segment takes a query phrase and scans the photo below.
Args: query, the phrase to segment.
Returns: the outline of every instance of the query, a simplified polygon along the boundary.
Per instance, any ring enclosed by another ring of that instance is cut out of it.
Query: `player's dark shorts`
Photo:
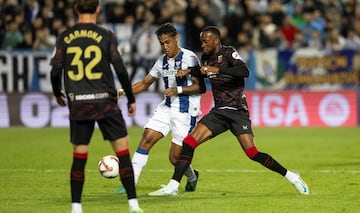
[[[251,122],[249,112],[244,110],[223,109],[219,109],[213,108],[210,112],[203,117],[199,122],[203,124],[209,128],[213,134],[212,137],[214,137],[228,130],[229,130],[236,136],[243,134],[253,134],[251,126]]]
[[[104,140],[112,141],[124,137],[128,135],[125,122],[123,118],[121,112],[112,116],[99,120],[70,120],[70,138],[72,144],[81,144],[85,145],[89,144],[95,127],[95,123],[96,121],[102,133]]]

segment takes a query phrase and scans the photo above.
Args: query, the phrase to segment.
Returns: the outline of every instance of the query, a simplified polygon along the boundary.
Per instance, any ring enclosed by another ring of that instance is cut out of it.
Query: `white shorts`
[[[198,118],[190,115],[189,113],[183,113],[166,106],[161,103],[156,109],[153,115],[146,124],[144,128],[148,128],[162,133],[164,137],[171,131],[172,133],[172,142],[178,145],[182,146],[182,142],[185,137],[190,133],[195,126],[198,120]]]

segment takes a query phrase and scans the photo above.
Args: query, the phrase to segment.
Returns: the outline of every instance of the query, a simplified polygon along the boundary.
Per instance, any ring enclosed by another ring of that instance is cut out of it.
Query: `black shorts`
[[[210,112],[203,117],[199,122],[203,124],[209,128],[213,134],[212,137],[214,137],[230,129],[234,136],[238,136],[244,134],[251,134],[253,135],[249,113],[248,111],[242,110],[223,109],[219,109],[213,108]]]
[[[121,113],[119,113],[109,117],[99,120],[70,120],[70,139],[72,144],[76,144],[89,145],[95,126],[96,121],[102,133],[103,139],[111,141],[127,136],[128,134],[126,127],[126,125]]]

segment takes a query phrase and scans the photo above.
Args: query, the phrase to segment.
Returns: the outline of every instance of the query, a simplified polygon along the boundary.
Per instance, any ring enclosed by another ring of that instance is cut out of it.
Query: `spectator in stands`
[[[191,20],[186,22],[188,27],[189,27],[187,31],[187,45],[188,47],[196,52],[200,52],[201,50],[200,40],[198,36],[193,36],[195,35],[199,35],[202,29],[206,26],[210,25],[214,25],[214,24],[208,17],[208,6],[204,4],[206,2],[204,1],[200,1],[202,2],[198,2],[198,3],[192,12],[195,14]],[[189,17],[189,14],[186,16]],[[187,13],[191,12],[187,11]]]
[[[73,10],[74,6],[73,5],[69,5],[65,8],[64,13],[65,18],[66,16],[66,21],[65,23],[67,28],[73,27],[76,23],[77,17],[76,19],[76,15],[75,15]]]
[[[266,0],[257,0],[253,1],[248,1],[246,2],[247,6],[248,9],[251,3],[251,7],[254,7],[254,9],[256,12],[261,14],[264,13],[268,12],[269,8],[269,3],[271,4],[272,1]]]
[[[239,32],[243,32],[246,33],[249,39],[250,43],[254,43],[252,41],[254,34],[254,29],[255,27],[252,21],[248,19],[246,19],[242,22],[241,31]],[[238,36],[238,34],[236,38],[237,40]]]
[[[324,43],[320,33],[318,30],[314,29],[311,33],[311,35],[310,39],[306,41],[307,43],[307,47],[312,48],[319,49],[319,50],[324,48]]]
[[[226,14],[226,6],[225,1],[219,0],[212,0],[208,2],[210,3],[209,4],[208,8],[209,12],[208,17],[216,26],[222,26],[224,22],[224,18]]]
[[[41,9],[40,6],[39,2],[36,0],[28,0],[27,2],[26,0],[25,10],[25,14],[26,20],[30,20],[32,22],[34,21],[40,12]]]
[[[184,0],[175,0],[175,2],[174,0],[172,4],[173,6],[173,13],[174,11],[173,15],[180,14],[186,13],[185,12],[187,6],[187,2]]]
[[[266,13],[262,14],[261,21],[261,23],[259,27],[259,39],[260,47],[263,48],[270,48],[279,47],[282,43],[282,38],[281,33],[276,25],[272,22],[272,18],[270,14]]]
[[[19,25],[15,20],[11,20],[6,23],[6,30],[2,44],[2,46],[1,46],[3,49],[10,50],[14,48],[18,45],[23,41],[23,37],[21,32],[19,29]]]
[[[327,25],[325,30],[327,34],[328,33],[334,28],[340,29],[342,28],[341,17],[342,15],[341,10],[336,9],[338,8],[330,7],[326,7],[324,15],[325,20],[327,20]]]
[[[333,28],[329,33],[326,42],[326,49],[328,50],[337,51],[341,50],[345,47],[346,41],[346,40],[340,33],[339,29],[335,28]]]
[[[32,22],[32,28],[34,39],[36,35],[35,35],[37,30],[43,28],[45,26],[43,17],[42,17],[40,13],[39,16],[38,14],[36,18],[35,16],[35,18]]]
[[[311,36],[311,34],[313,30],[317,30],[320,32],[321,30],[315,22],[313,21],[314,17],[314,12],[312,11],[306,11],[304,14],[304,23],[300,25],[299,25],[298,29],[302,32],[303,35],[305,40],[309,40]]]
[[[21,49],[32,49],[33,47],[33,36],[31,28],[28,28],[24,30],[23,35],[23,41],[16,46],[16,48]]]
[[[114,3],[109,6],[107,11],[106,14],[106,18],[107,22],[116,23],[123,23],[127,14],[126,13],[122,4],[123,3]]]
[[[235,46],[238,51],[240,56],[247,62],[249,59],[249,54],[251,49],[253,48],[252,45],[251,39],[249,37],[248,33],[241,31],[240,31],[237,36],[236,44]]]
[[[65,27],[63,21],[62,23],[62,19],[58,17],[54,18],[51,24],[51,26],[49,26],[51,31],[49,32],[53,35],[57,36],[61,33],[59,31],[63,32],[62,31],[62,27],[63,28]]]
[[[296,31],[292,47],[292,49],[296,50],[298,48],[303,48],[307,47],[308,44],[307,44],[306,40],[305,40],[302,32],[300,31]]]
[[[55,36],[50,34],[50,29],[47,27],[45,26],[41,28],[36,30],[34,43],[33,44],[33,48],[39,50],[48,50],[53,48],[56,42],[56,38]]]
[[[355,13],[352,19],[351,25],[350,23],[348,26],[352,26],[357,34],[360,35],[360,3],[356,5],[354,10],[355,12],[353,13]]]
[[[303,9],[302,5],[298,3],[294,3],[294,11],[292,15],[292,19],[291,22],[294,26],[298,27],[302,25],[303,25],[304,21],[303,13]]]
[[[58,0],[58,2],[57,0],[55,4],[54,2],[54,17],[61,18],[63,23],[67,22],[66,21],[66,17],[64,16],[65,12],[64,13],[65,9],[65,4],[64,0]]]
[[[312,35],[313,29],[318,29],[324,42],[333,28],[339,29],[342,36],[346,39],[348,28],[352,27],[357,35],[360,35],[360,2],[356,0],[339,1],[335,0],[305,0],[301,1],[295,0],[245,0],[169,0],[165,1],[155,0],[142,1],[130,0],[114,1],[107,1],[102,1],[106,9],[98,19],[98,23],[106,22],[132,25],[135,31],[138,27],[169,22],[184,23],[186,35],[186,47],[195,50],[199,50],[199,39],[192,35],[199,34],[199,30],[208,25],[226,26],[228,30],[227,40],[236,42],[239,31],[252,32],[248,35],[255,48],[261,47],[257,44],[259,40],[253,30],[260,27],[259,14],[268,13],[272,18],[272,23],[281,28],[285,14],[291,16],[291,24],[299,29],[306,30],[303,35],[308,41]],[[7,30],[6,23],[15,19],[18,24],[18,28],[23,35],[28,30],[26,26],[30,24],[34,26],[32,30],[34,40],[37,29],[47,26],[52,34],[56,36],[67,28],[73,26],[77,19],[73,10],[74,0],[4,0],[0,1],[0,46]],[[281,29],[282,34],[286,39],[288,47],[290,44],[293,36],[288,35]],[[251,30],[243,29],[243,24],[249,21],[251,22]],[[282,42],[269,45],[279,48]],[[296,45],[304,46],[298,40]],[[311,14],[311,23],[307,22]],[[306,16],[307,23],[304,23],[304,16]],[[112,16],[115,14],[120,14],[120,16]]]
[[[280,28],[280,31],[285,41],[285,44],[287,48],[291,48],[295,39],[295,35],[297,31],[298,30],[296,26],[291,23],[291,16],[287,16],[282,20],[282,24]]]
[[[218,28],[221,33],[221,37],[220,37],[222,44],[229,46],[229,45],[233,45],[235,42],[235,40],[232,40],[230,36],[228,34],[228,27],[226,26],[222,26],[218,27]]]
[[[12,16],[15,14],[20,10],[21,10],[20,6],[17,1],[18,0],[7,0],[1,5],[0,3],[0,6],[2,6],[0,11],[1,13],[1,19],[2,17],[5,22],[4,23],[6,23],[6,21],[10,21],[9,20],[14,17]],[[0,2],[1,4],[1,0]]]
[[[236,39],[237,33],[242,29],[233,26],[241,26],[243,21],[245,20],[245,16],[248,19],[252,20],[254,16],[250,15],[254,10],[253,4],[249,1],[244,2],[243,6],[239,0],[227,0],[226,5],[226,14],[224,18],[224,25],[227,26],[228,30],[228,37],[229,35],[234,42]],[[209,24],[204,26],[200,29],[202,29],[206,26],[213,25],[215,24]],[[199,35],[201,31],[197,31],[195,35]],[[248,5],[248,10],[245,10],[245,5]]]
[[[46,0],[43,7],[41,7],[40,14],[43,17],[44,23],[47,26],[51,26],[51,24],[54,18],[53,8],[54,4],[53,1]]]
[[[315,9],[313,12],[313,18],[312,22],[315,28],[319,33],[321,37],[321,39],[324,39],[325,35],[325,20],[320,10],[319,9]]]
[[[134,22],[135,20],[134,27],[134,33],[137,29],[137,28],[142,26],[142,25],[146,20],[146,11],[147,9],[143,3],[140,3],[135,6],[134,15]]]
[[[278,0],[271,0],[269,6],[268,11],[272,18],[273,23],[278,27],[281,27],[283,23],[283,20],[285,17],[286,16],[280,1]]]
[[[359,51],[360,51],[360,38],[359,34],[356,33],[354,29],[350,27],[347,31],[347,35],[345,43],[345,48],[353,49]]]

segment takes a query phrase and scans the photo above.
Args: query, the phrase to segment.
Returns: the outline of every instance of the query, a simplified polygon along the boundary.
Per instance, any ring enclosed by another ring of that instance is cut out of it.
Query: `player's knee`
[[[248,158],[253,159],[256,155],[258,152],[258,148],[257,150],[256,146],[252,146],[252,147],[245,149],[245,152],[248,157]]]
[[[153,140],[150,136],[143,136],[143,137],[140,142],[139,147],[140,147],[145,150],[150,150],[152,147],[156,142],[154,142],[154,138]]]

